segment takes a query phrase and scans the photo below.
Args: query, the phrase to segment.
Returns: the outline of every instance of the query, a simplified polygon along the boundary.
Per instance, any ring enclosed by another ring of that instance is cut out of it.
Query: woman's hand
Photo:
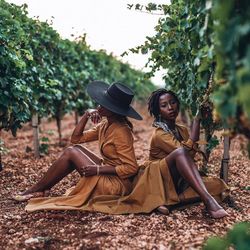
[[[114,166],[106,165],[89,165],[85,167],[83,167],[79,170],[80,169],[76,170],[81,174],[79,175],[83,176],[87,177],[97,175],[117,175],[116,171]]]
[[[81,175],[86,177],[91,176],[97,175],[98,168],[101,166],[98,165],[89,165],[85,167],[82,167],[81,170]]]
[[[203,104],[199,107],[195,116],[195,118],[199,120],[204,119],[208,119],[206,118],[212,117],[212,109],[210,104],[212,103],[207,102]]]
[[[196,113],[194,117],[194,119],[201,120],[202,118],[202,108],[200,108],[202,107],[198,108]]]
[[[100,114],[99,114],[98,110],[94,109],[89,109],[85,112],[88,117],[89,118],[90,118],[93,123],[96,124],[100,122],[101,118]]]
[[[98,110],[94,109],[88,109],[84,114],[77,125],[76,126],[72,134],[71,139],[71,143],[75,143],[73,144],[79,143],[79,140],[80,142],[84,130],[87,123],[89,119],[89,117],[94,124],[95,124],[100,122],[101,118],[100,114],[99,114]]]
[[[198,141],[199,140],[200,130],[200,125],[202,117],[202,106],[198,109],[193,121],[190,135],[190,139],[194,142]]]

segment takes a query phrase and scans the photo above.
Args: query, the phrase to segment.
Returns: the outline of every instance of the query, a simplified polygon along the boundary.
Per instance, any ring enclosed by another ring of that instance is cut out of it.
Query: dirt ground
[[[244,137],[238,136],[232,141],[230,154],[229,183],[234,204],[222,204],[231,216],[219,220],[211,219],[206,213],[202,204],[179,210],[173,210],[169,216],[154,212],[150,214],[110,215],[99,213],[72,211],[42,211],[29,213],[24,210],[26,203],[16,202],[10,198],[15,194],[24,190],[38,180],[64,148],[58,146],[58,137],[55,122],[44,120],[40,126],[40,136],[49,138],[49,154],[37,159],[33,158],[32,145],[32,127],[27,123],[18,133],[15,139],[10,133],[2,131],[1,136],[9,153],[2,156],[4,168],[0,175],[0,188],[1,192],[0,203],[0,249],[161,249],[201,249],[207,238],[216,235],[223,236],[236,222],[249,221],[250,217],[249,194],[249,170],[250,162],[246,153]],[[151,124],[152,120],[143,112],[145,119],[141,122],[133,121],[135,128],[135,146],[137,158],[139,163],[143,162],[148,156],[148,144],[152,130]],[[80,177],[74,172],[58,184],[52,190],[52,196],[62,195],[65,190],[75,184]],[[211,154],[209,166],[210,175],[218,176],[222,154],[222,142]],[[62,123],[65,148],[69,144],[69,139],[74,127],[74,116],[66,116]],[[98,152],[96,143],[86,144],[93,152]]]

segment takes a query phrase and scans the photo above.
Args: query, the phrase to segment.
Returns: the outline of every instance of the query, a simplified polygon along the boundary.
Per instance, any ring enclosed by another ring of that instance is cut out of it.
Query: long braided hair
[[[154,91],[153,91],[148,99],[148,111],[150,114],[150,115],[154,117],[157,122],[159,119],[160,112],[159,101],[160,96],[164,95],[165,94],[169,94],[173,96],[176,101],[178,105],[178,108],[179,110],[180,102],[177,96],[173,91],[164,89],[165,88],[161,88]]]

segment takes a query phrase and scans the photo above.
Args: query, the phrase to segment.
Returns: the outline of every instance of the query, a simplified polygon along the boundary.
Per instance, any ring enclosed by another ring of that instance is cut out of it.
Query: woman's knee
[[[184,156],[188,157],[189,155],[188,150],[186,148],[182,147],[181,147],[177,149],[172,152],[174,153],[176,157],[183,156]]]
[[[74,146],[70,146],[66,148],[63,152],[63,156],[70,158],[74,153],[75,155],[76,148]]]
[[[183,147],[179,147],[181,148],[178,148],[173,151],[165,158],[168,165],[171,166],[175,166],[176,164],[176,160],[183,156],[186,157],[186,151]]]

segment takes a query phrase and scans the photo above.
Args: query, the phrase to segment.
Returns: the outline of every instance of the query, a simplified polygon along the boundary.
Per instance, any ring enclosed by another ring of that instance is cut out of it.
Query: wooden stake
[[[38,114],[33,114],[32,119],[33,136],[34,153],[35,158],[40,158],[39,147],[39,139],[38,122]]]
[[[77,125],[79,121],[79,116],[77,111],[75,111],[75,125]]]
[[[56,116],[56,122],[58,131],[59,139],[59,146],[62,146],[62,140],[61,125],[61,120],[60,116]]]
[[[221,162],[220,178],[224,180],[227,184],[228,182],[228,166],[230,157],[229,153],[230,147],[230,139],[228,135],[225,135],[224,138],[224,147],[223,158]]]
[[[2,156],[0,151],[0,171],[4,170],[3,169],[2,160]],[[0,130],[0,136],[1,136],[1,128]],[[1,138],[1,137],[0,137],[0,138]]]
[[[0,154],[0,173],[3,169],[2,160],[1,151]]]
[[[200,129],[200,140],[205,142],[206,140],[205,134],[205,130],[204,129]],[[200,150],[205,153],[203,154],[206,154],[206,144],[202,144],[201,146],[200,144]]]

